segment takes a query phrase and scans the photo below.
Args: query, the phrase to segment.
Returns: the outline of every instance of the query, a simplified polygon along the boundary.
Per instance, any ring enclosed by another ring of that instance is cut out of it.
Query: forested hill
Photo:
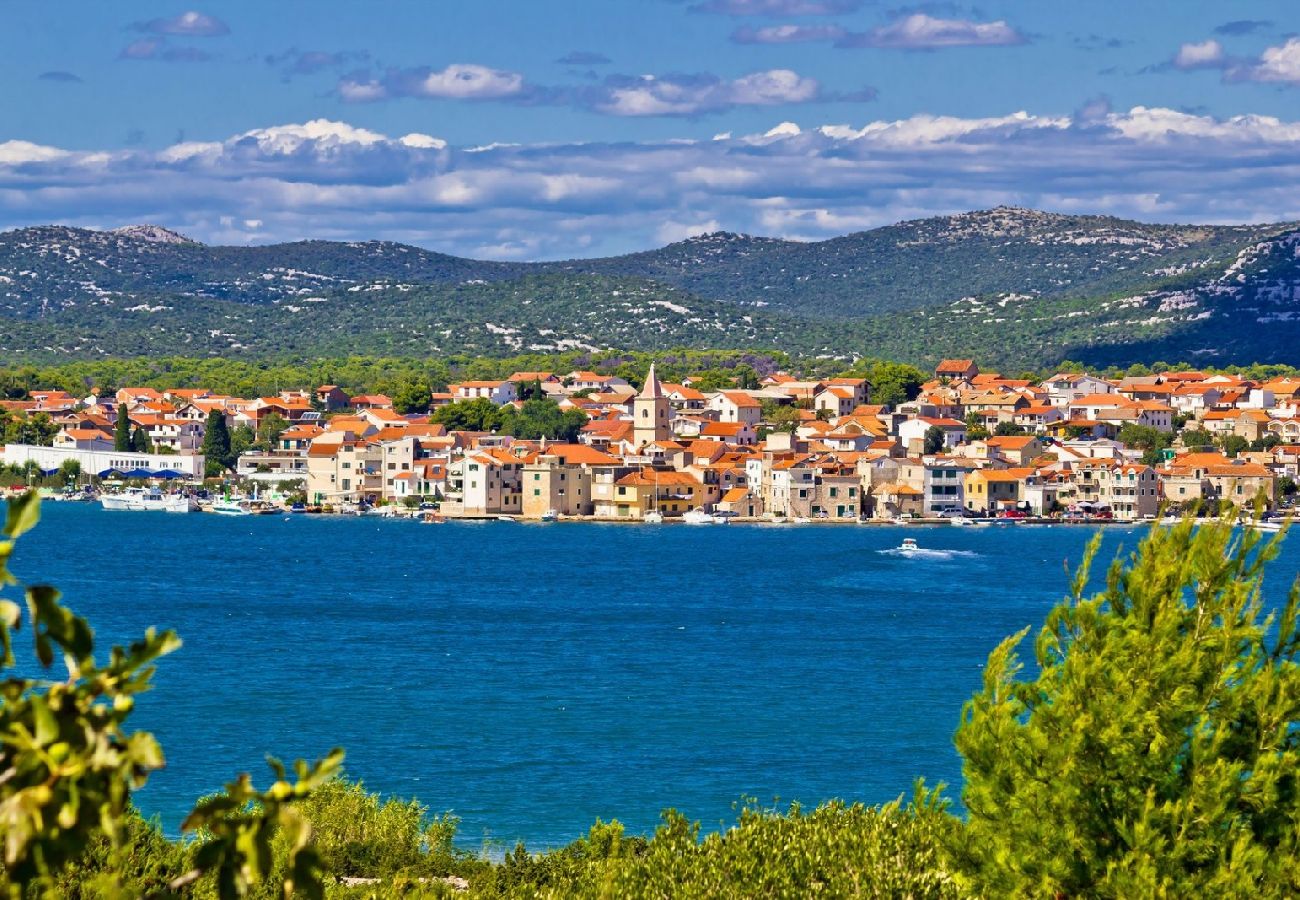
[[[29,359],[158,353],[260,355],[345,350],[410,354],[497,353],[589,347],[773,347],[801,354],[885,356],[924,364],[945,353],[1024,365],[1048,365],[1067,357],[1108,363],[1157,359],[1300,362],[1300,277],[1295,226],[1175,226],[1001,208],[909,222],[810,244],[720,232],[621,257],[546,263],[502,263],[466,259],[391,242],[306,242],[254,247],[209,247],[155,225],[102,231],[46,226],[0,233],[0,354]]]

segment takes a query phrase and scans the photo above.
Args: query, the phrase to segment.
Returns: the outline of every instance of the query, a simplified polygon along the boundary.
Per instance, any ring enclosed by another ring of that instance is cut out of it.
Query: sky
[[[1300,9],[1293,0],[1044,2],[1037,0],[905,6],[881,0],[234,0],[204,4],[65,0],[0,5],[0,229],[54,223],[100,228],[154,222],[211,244],[254,244],[311,238],[402,241],[457,255],[499,259],[556,259],[625,253],[720,229],[810,241],[912,218],[1006,205],[1168,222],[1238,223],[1300,219]]]

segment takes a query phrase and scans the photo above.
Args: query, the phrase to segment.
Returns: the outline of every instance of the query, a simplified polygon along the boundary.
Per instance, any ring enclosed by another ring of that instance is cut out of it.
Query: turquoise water
[[[155,691],[141,699],[132,723],[158,733],[169,765],[154,776],[137,801],[173,832],[194,800],[242,770],[266,781],[265,755],[317,757],[336,745],[347,748],[347,771],[376,791],[410,797],[462,817],[461,840],[558,845],[584,833],[596,817],[618,818],[639,833],[653,828],[662,809],[673,805],[710,828],[731,820],[740,797],[813,803],[834,797],[878,803],[908,792],[915,775],[959,786],[960,764],[950,742],[963,701],[977,688],[985,656],[1003,636],[1040,620],[1065,591],[1064,562],[1077,562],[1091,529],[1071,527],[925,528],[731,525],[719,527],[480,523],[425,526],[411,522],[307,516],[238,518],[109,512],[83,504],[45,504],[42,525],[22,541],[13,568],[25,579],[53,582],[96,625],[100,640],[126,641],[151,624],[176,629],[186,645],[159,665]],[[1272,595],[1280,597],[1300,565],[1300,547],[1293,540],[1273,567]],[[941,552],[911,559],[885,553],[906,534]],[[1137,531],[1111,529],[1103,553],[1137,542]]]

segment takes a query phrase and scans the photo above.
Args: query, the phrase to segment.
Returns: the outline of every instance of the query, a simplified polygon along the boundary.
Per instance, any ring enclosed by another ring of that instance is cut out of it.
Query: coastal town
[[[0,459],[17,480],[67,475],[65,490],[92,485],[106,496],[128,484],[154,486],[155,496],[190,492],[218,481],[225,495],[280,497],[298,511],[421,510],[438,520],[500,518],[530,520],[846,522],[1042,518],[1131,522],[1186,508],[1263,507],[1272,513],[1291,505],[1300,464],[1300,377],[1258,382],[1227,374],[1175,370],[1118,378],[1064,371],[1035,382],[982,371],[973,359],[943,360],[913,399],[892,405],[873,403],[871,382],[858,376],[807,380],[776,371],[749,388],[699,390],[688,376],[670,384],[651,367],[641,383],[594,371],[516,372],[502,380],[464,380],[428,397],[428,412],[400,414],[389,396],[350,393],[332,384],[252,398],[223,396],[202,389],[129,387],[77,397],[57,390],[29,390],[24,398],[0,402],[4,415],[44,427],[19,430],[44,437],[7,443]],[[524,438],[488,429],[457,428],[448,411],[526,406],[539,400],[574,423],[573,434]],[[223,463],[205,456],[212,429],[248,431],[265,439]]]

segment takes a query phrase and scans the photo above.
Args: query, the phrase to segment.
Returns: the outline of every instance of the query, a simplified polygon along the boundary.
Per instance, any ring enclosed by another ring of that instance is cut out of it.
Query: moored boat
[[[105,494],[100,497],[101,506],[106,510],[151,511],[159,511],[177,513],[188,513],[197,509],[197,502],[185,495],[165,493],[155,487],[151,488],[133,487],[119,493]]]
[[[248,502],[243,500],[227,497],[215,499],[210,507],[210,511],[219,515],[232,516],[244,516],[251,515],[252,511]]]
[[[714,516],[700,508],[696,508],[685,513],[682,517],[683,522],[694,525],[701,525],[716,524],[716,520]]]

